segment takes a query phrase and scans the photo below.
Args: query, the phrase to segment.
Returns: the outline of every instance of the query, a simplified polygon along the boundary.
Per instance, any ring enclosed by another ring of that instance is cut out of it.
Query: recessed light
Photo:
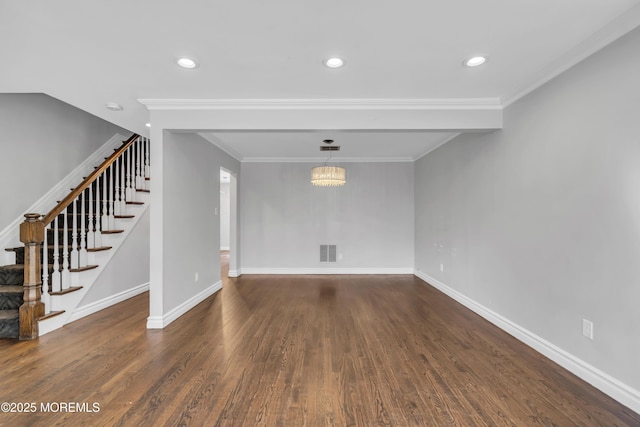
[[[122,111],[123,109],[123,108],[120,104],[113,102],[107,102],[109,103],[105,104],[106,108],[113,111]]]
[[[337,57],[333,57],[325,60],[324,63],[328,68],[339,68],[343,66],[344,66],[345,62],[343,59]]]
[[[145,126],[150,128],[151,126],[151,124],[150,123],[146,123]]]
[[[484,64],[487,60],[487,58],[483,56],[475,56],[465,60],[463,63],[466,67],[475,67]]]
[[[189,58],[184,57],[178,59],[177,62],[178,65],[184,68],[191,69],[198,67],[198,63],[194,60]]]

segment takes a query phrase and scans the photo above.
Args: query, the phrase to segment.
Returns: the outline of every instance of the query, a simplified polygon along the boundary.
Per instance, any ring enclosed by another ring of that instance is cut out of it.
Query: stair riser
[[[6,319],[0,320],[0,338],[19,338],[19,319],[17,318],[15,319]]]
[[[24,285],[24,270],[19,270],[11,269],[13,270],[4,269],[0,268],[0,284],[5,285]]]
[[[23,303],[23,294],[3,294],[0,290],[0,310],[17,310]]]

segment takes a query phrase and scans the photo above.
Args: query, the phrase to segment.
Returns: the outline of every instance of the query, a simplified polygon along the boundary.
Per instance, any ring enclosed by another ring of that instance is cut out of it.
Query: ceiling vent
[[[320,151],[340,151],[340,146],[320,146]]]

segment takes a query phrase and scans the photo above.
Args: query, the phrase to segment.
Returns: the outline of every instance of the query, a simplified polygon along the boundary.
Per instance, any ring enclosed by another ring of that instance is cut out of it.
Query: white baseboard
[[[210,296],[222,289],[222,281],[218,281],[209,287],[194,296],[178,306],[174,308],[167,313],[161,316],[149,316],[147,319],[147,329],[163,329],[171,323],[190,310]]]
[[[237,270],[229,270],[227,276],[231,278],[236,278],[240,276],[239,271]]]
[[[258,274],[271,275],[380,275],[411,274],[415,273],[413,268],[334,268],[336,267],[328,268],[246,268],[242,267],[242,275]]]
[[[75,321],[123,301],[145,292],[149,290],[149,282],[121,292],[103,299],[86,305],[81,307],[77,308],[69,318],[67,323]]]
[[[415,270],[414,275],[463,305],[514,337],[550,359],[619,402],[636,412],[640,413],[640,392],[605,373],[562,349],[478,303],[421,271]]]

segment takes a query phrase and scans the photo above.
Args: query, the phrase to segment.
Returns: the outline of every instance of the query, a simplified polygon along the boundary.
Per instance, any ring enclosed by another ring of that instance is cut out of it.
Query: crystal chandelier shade
[[[341,186],[346,183],[346,171],[343,167],[327,166],[312,167],[311,176],[311,183],[315,186],[330,187]]]
[[[328,187],[332,187],[343,186],[346,182],[346,171],[343,167],[327,166],[328,161],[331,160],[331,155],[332,151],[339,151],[341,146],[329,146],[335,141],[331,139],[326,139],[322,141],[327,145],[320,147],[320,151],[329,151],[329,158],[325,161],[323,166],[313,167],[311,173],[311,182],[313,186]]]

